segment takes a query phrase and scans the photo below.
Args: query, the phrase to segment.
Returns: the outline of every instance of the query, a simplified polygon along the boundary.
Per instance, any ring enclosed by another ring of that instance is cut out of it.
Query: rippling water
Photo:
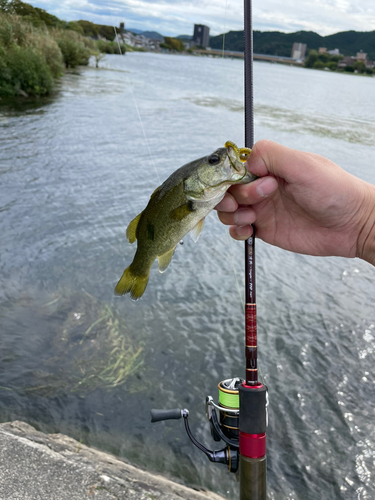
[[[176,168],[219,147],[228,139],[243,145],[242,61],[137,53],[107,57],[100,70],[90,68],[65,76],[55,98],[0,108],[0,325],[0,419],[23,419],[46,431],[65,432],[86,443],[114,452],[134,463],[196,487],[206,487],[231,498],[238,488],[235,478],[210,463],[188,441],[181,422],[148,423],[151,407],[189,407],[193,432],[210,448],[212,444],[204,414],[204,400],[207,393],[217,397],[216,386],[221,379],[243,374],[243,314],[235,276],[243,286],[243,244],[229,241],[215,215],[210,215],[197,245],[188,236],[177,250],[169,270],[161,276],[154,267],[145,296],[137,303],[113,295],[114,286],[135,252],[125,239],[126,224],[144,207],[152,190]],[[375,269],[363,261],[338,258],[316,258],[294,254],[257,242],[257,275],[259,334],[262,373],[270,391],[270,425],[268,431],[268,475],[270,500],[375,499],[375,309]],[[268,64],[255,63],[256,139],[270,138],[288,146],[321,153],[364,180],[375,183],[375,79]]]

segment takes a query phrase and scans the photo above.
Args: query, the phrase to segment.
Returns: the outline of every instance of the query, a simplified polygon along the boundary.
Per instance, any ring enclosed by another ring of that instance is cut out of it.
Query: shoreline
[[[39,499],[72,500],[96,499],[103,500],[115,499],[120,500],[183,500],[225,500],[221,496],[206,490],[196,490],[175,482],[162,476],[139,469],[112,455],[87,446],[63,434],[44,434],[25,422],[19,421],[0,423],[0,498],[18,500],[35,500]]]

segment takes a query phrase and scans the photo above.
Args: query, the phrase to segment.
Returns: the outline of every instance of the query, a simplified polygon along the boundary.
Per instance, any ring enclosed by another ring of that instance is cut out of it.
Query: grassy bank
[[[38,96],[48,94],[53,88],[55,80],[63,73],[64,67],[74,67],[81,64],[87,64],[93,48],[93,42],[74,31],[55,28],[49,30],[44,26],[36,27],[30,22],[17,15],[0,12],[0,96],[29,95]]]
[[[101,53],[119,53],[118,45],[104,40],[96,41],[84,36],[79,32],[81,28],[74,23],[64,23],[57,20],[53,25],[48,18],[44,20],[33,16],[16,14],[14,8],[9,8],[9,1],[7,10],[0,4],[0,97],[13,96],[42,96],[48,94],[52,91],[57,78],[63,74],[65,68],[73,68],[79,65],[87,65],[92,54],[99,59]],[[121,52],[125,53],[125,47],[121,47]],[[20,3],[24,6],[29,5]]]

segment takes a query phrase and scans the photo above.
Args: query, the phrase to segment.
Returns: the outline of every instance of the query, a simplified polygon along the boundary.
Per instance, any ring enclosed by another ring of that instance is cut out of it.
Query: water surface
[[[111,451],[137,465],[161,473],[189,485],[208,488],[230,498],[239,490],[235,479],[221,466],[213,466],[188,440],[181,421],[149,424],[150,408],[189,407],[193,433],[208,447],[213,446],[204,414],[205,395],[215,393],[219,380],[243,374],[243,314],[235,277],[243,287],[243,244],[227,240],[225,229],[212,213],[197,244],[187,237],[178,248],[168,271],[161,276],[154,266],[145,296],[137,303],[113,295],[114,286],[135,252],[124,236],[128,222],[143,209],[152,191],[176,168],[223,145],[227,139],[243,145],[243,76],[242,61],[140,53],[106,57],[101,69],[88,68],[64,77],[54,99],[0,108],[0,383],[1,389],[0,419],[22,419],[47,432],[64,432],[88,444]],[[269,498],[297,500],[368,499],[375,498],[375,358],[375,269],[363,261],[338,258],[316,258],[289,253],[258,241],[257,246],[257,276],[259,335],[262,374],[270,392],[270,425],[268,431],[268,466]],[[321,153],[366,181],[375,183],[375,79],[255,62],[255,139],[268,138],[294,148]]]

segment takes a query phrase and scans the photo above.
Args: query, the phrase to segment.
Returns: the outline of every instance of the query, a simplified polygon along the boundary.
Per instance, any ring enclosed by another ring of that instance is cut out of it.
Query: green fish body
[[[239,149],[234,143],[227,142],[223,148],[217,149],[214,153],[189,163],[176,170],[165,182],[154,191],[146,208],[129,224],[126,234],[129,242],[134,243],[137,239],[137,249],[132,263],[124,272],[115,289],[115,293],[119,295],[130,293],[131,298],[136,300],[142,296],[147,285],[152,264],[158,257],[158,268],[161,273],[166,270],[173,256],[177,244],[188,232],[192,232],[193,240],[197,240],[203,227],[204,219],[223,198],[227,190],[232,184],[252,182],[256,177],[247,172],[244,163],[251,151],[246,148]]]

